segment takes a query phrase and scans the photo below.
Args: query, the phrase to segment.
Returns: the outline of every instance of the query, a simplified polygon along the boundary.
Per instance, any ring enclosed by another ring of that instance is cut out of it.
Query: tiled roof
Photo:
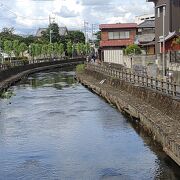
[[[100,41],[100,47],[116,47],[123,46],[127,46],[134,43],[134,41],[130,39],[126,40],[112,40],[104,41]]]
[[[145,20],[145,21],[138,25],[138,28],[155,28],[155,20]]]
[[[68,32],[67,27],[59,27],[59,34],[60,36],[64,36],[68,34]],[[37,38],[38,37],[41,37],[43,32],[44,32],[48,29],[46,28],[39,28],[36,33]]]
[[[100,24],[99,28],[102,29],[119,29],[132,28],[136,28],[137,26],[137,24],[135,23],[119,23],[115,24]]]
[[[155,38],[155,34],[142,34],[144,35],[140,35],[137,37],[139,42],[150,42],[154,40]]]
[[[169,41],[168,40],[173,38],[174,37],[179,35],[174,31],[175,32],[169,32],[169,34],[165,37],[165,41]],[[163,39],[162,39],[158,42],[163,42]]]

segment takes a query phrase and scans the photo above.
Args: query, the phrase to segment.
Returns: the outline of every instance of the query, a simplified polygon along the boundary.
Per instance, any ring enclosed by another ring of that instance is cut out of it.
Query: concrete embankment
[[[180,166],[180,101],[161,93],[145,88],[139,87],[118,79],[109,77],[95,71],[85,70],[85,73],[77,73],[77,78],[82,84],[86,86],[93,91],[104,98],[110,103],[116,105],[119,110],[127,113],[135,119],[138,119],[142,127],[152,135],[153,139],[161,144],[164,151]]]
[[[0,93],[1,93],[9,87],[16,82],[20,80],[24,77],[29,75],[30,74],[41,71],[45,70],[49,70],[55,68],[68,67],[75,66],[78,64],[80,64],[86,60],[84,58],[80,58],[78,59],[64,60],[56,61],[44,62],[40,63],[30,64],[23,66],[19,66],[15,67],[2,71],[0,71]]]

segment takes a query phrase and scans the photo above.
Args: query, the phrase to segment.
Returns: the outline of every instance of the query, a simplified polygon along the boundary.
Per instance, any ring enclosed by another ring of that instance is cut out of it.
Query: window
[[[128,39],[129,37],[129,31],[125,32],[120,32],[120,39]]]
[[[115,39],[129,39],[130,37],[130,32],[128,31],[122,31],[120,32],[108,32],[108,35],[110,40]]]
[[[110,32],[108,33],[109,39],[114,39],[113,36],[113,32]]]
[[[113,34],[114,39],[119,39],[119,32],[114,32],[114,36]]]

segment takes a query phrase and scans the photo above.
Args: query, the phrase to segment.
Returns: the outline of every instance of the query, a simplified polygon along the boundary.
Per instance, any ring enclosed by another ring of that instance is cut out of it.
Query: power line
[[[45,21],[49,21],[48,20],[47,18],[32,18],[25,16],[19,15],[15,12],[10,9],[9,7],[4,4],[0,2],[0,8],[4,7],[2,8],[4,8],[8,11],[16,16],[17,19],[18,17],[28,19],[34,21],[43,21],[41,20]]]

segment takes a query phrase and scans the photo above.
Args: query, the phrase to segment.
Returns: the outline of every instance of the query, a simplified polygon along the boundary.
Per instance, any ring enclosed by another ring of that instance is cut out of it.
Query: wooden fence
[[[98,72],[111,77],[120,79],[137,86],[149,88],[169,95],[175,97],[180,97],[180,85],[177,84],[170,79],[169,78],[165,79],[159,79],[145,75],[134,73],[129,69],[124,68],[120,69],[117,69],[101,65],[99,65],[87,63],[86,65],[86,69]]]

